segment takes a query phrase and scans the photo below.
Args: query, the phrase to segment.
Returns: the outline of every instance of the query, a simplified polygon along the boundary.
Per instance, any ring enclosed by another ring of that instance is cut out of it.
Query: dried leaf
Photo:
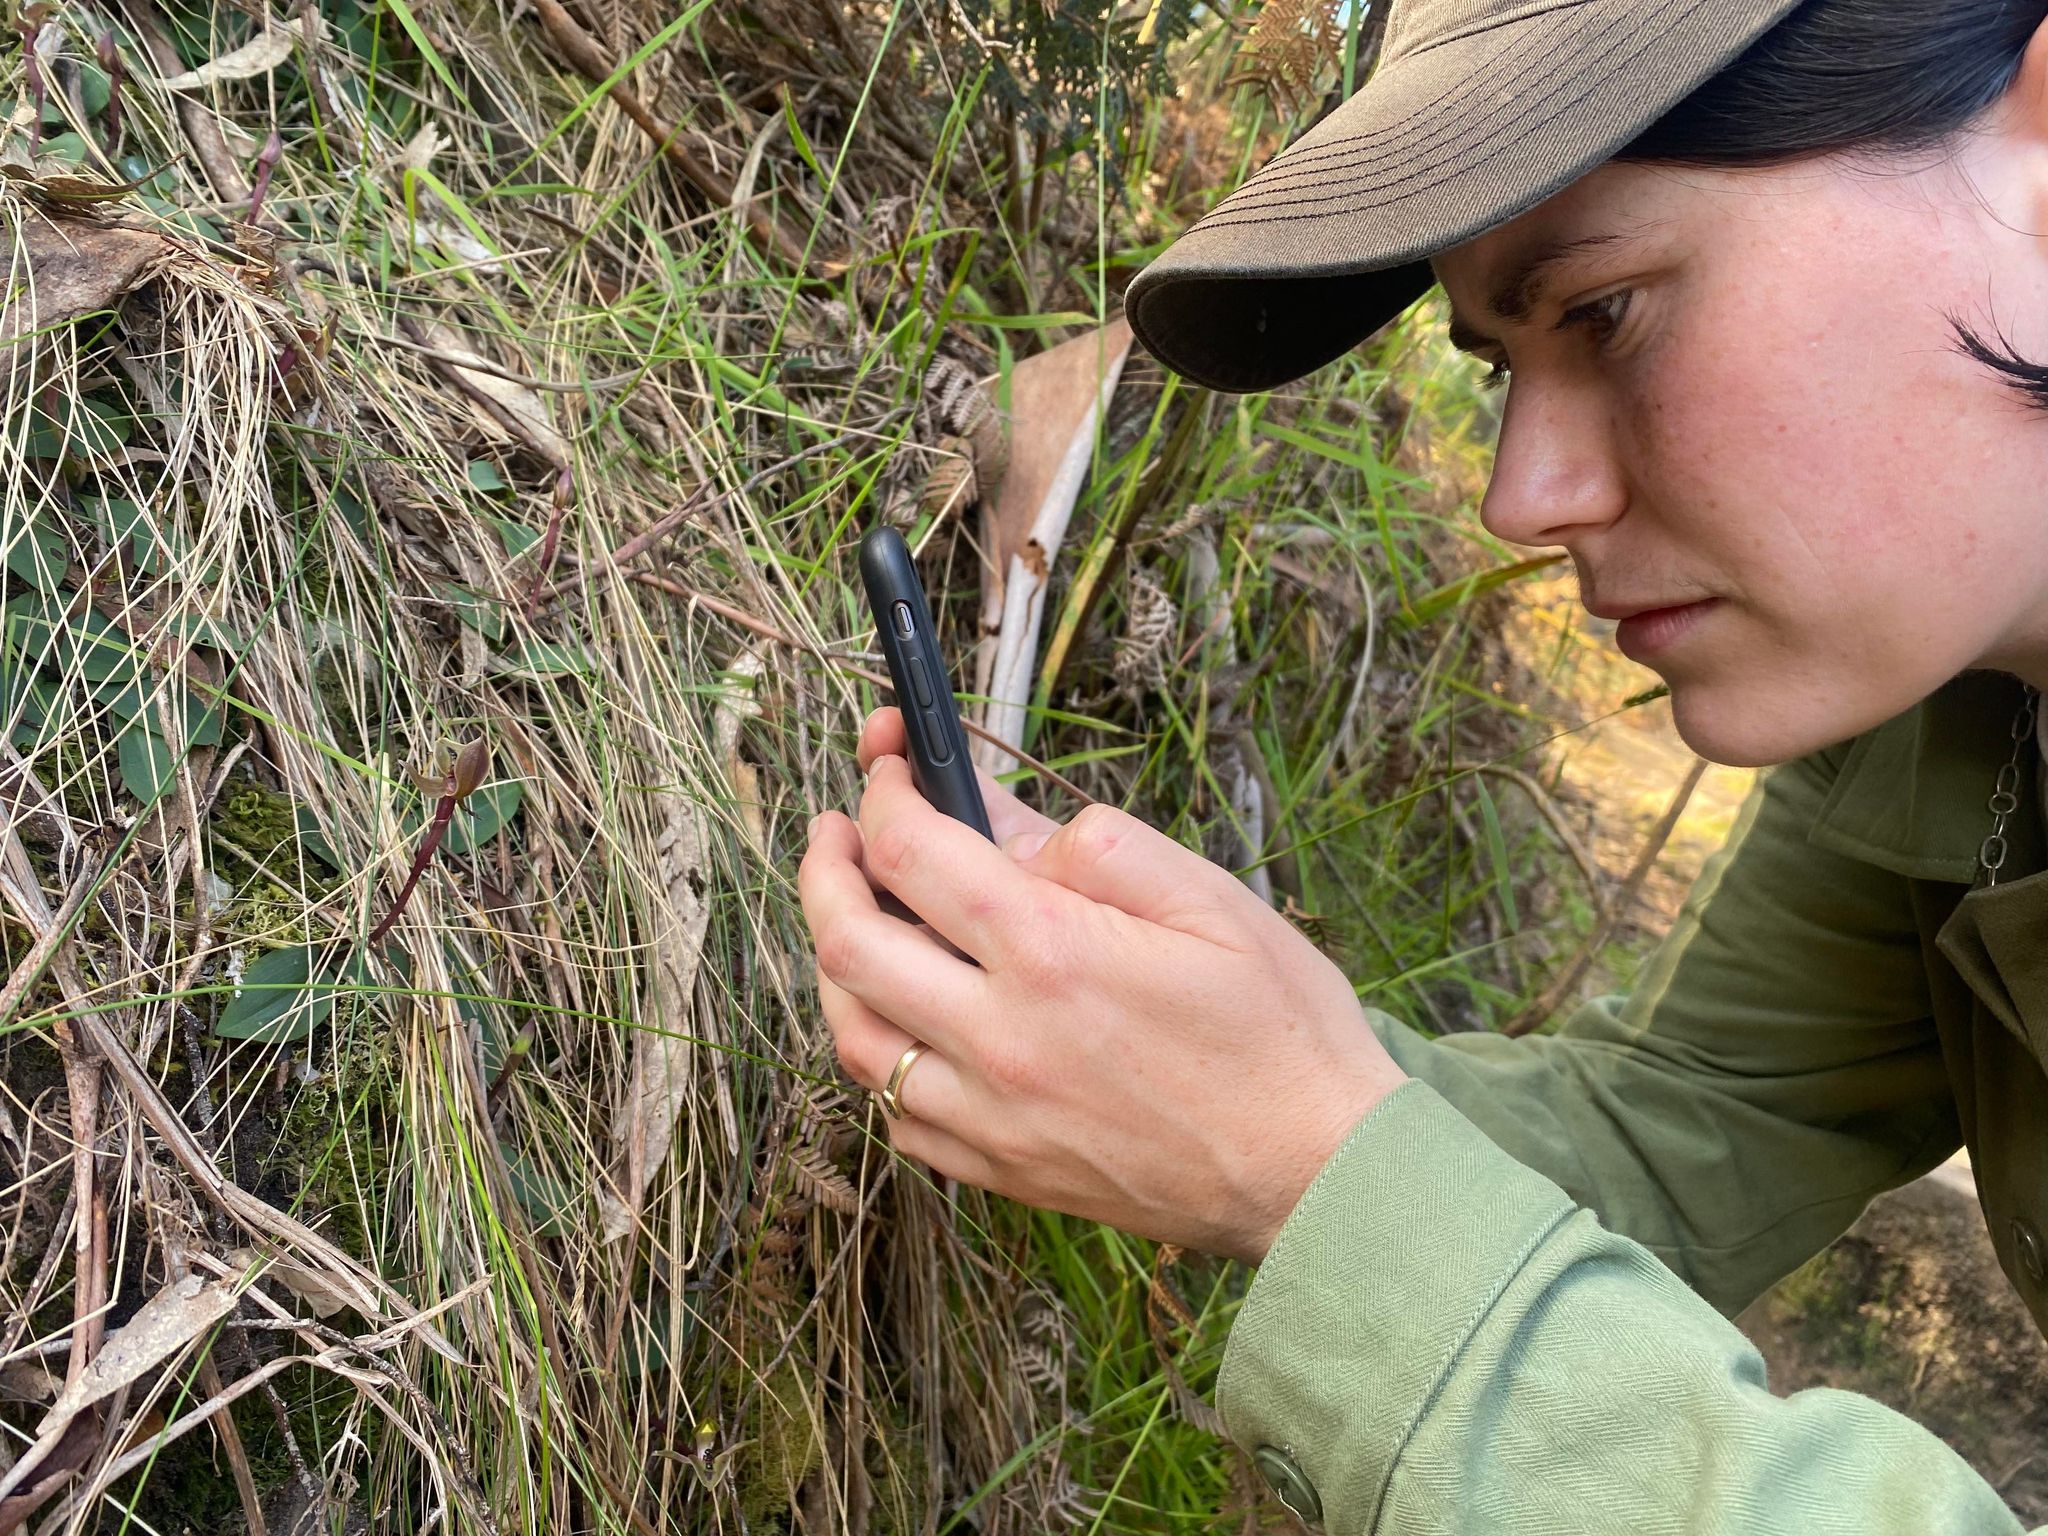
[[[819,1204],[846,1216],[857,1216],[861,1203],[859,1191],[819,1148],[800,1145],[791,1149],[791,1171],[797,1187]]]
[[[0,300],[0,347],[19,337],[85,314],[109,308],[140,281],[149,265],[168,250],[165,241],[155,234],[127,229],[98,227],[74,221],[22,218],[5,300]]]
[[[711,913],[704,898],[706,834],[697,807],[680,795],[664,796],[668,819],[656,846],[666,883],[666,908],[672,922],[654,944],[655,967],[648,1016],[659,1025],[636,1030],[630,1084],[611,1126],[614,1162],[612,1177],[599,1188],[602,1240],[615,1242],[633,1230],[647,1190],[669,1155],[677,1120],[693,1084],[694,1042],[689,1033],[690,1009]],[[721,1078],[721,1109],[727,1117],[728,1142],[738,1144]]]
[[[436,325],[421,329],[466,392],[488,402],[492,416],[519,436],[536,453],[558,468],[567,468],[570,462],[570,446],[554,426],[548,409],[539,394],[527,386],[479,368],[497,367],[468,347],[448,327]],[[466,361],[480,365],[478,369],[462,366]]]
[[[295,40],[288,29],[262,30],[246,44],[214,59],[196,69],[165,79],[162,84],[166,90],[181,91],[200,89],[221,81],[245,79],[268,73],[291,55]]]
[[[0,1499],[48,1480],[55,1467],[51,1459],[67,1446],[67,1433],[85,1410],[140,1379],[234,1310],[240,1286],[233,1280],[207,1280],[194,1273],[167,1285],[147,1301],[127,1323],[107,1336],[98,1355],[61,1393],[39,1425],[37,1442],[0,1481]]]
[[[226,1254],[226,1260],[246,1271],[261,1265],[263,1277],[277,1282],[306,1306],[316,1319],[324,1319],[343,1310],[359,1310],[374,1321],[382,1319],[373,1299],[349,1277],[334,1275],[282,1256],[271,1256],[267,1262],[253,1248],[239,1248]]]

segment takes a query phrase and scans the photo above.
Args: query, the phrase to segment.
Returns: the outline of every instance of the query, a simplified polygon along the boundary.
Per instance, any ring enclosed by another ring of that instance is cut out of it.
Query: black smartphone
[[[939,650],[929,608],[907,544],[895,529],[879,525],[861,538],[859,567],[906,729],[913,780],[920,793],[938,809],[994,840],[952,691],[949,671]]]

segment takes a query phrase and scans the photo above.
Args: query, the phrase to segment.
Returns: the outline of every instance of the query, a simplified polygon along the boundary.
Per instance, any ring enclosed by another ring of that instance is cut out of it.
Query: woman
[[[1137,334],[1172,367],[1217,388],[1269,388],[1335,357],[1440,280],[1460,343],[1513,377],[1484,521],[1503,538],[1570,551],[1590,610],[1622,621],[1622,647],[1669,682],[1678,729],[1703,756],[1767,771],[1632,998],[1590,1002],[1551,1037],[1424,1039],[1360,1005],[1340,972],[1226,873],[1116,810],[1093,808],[1057,827],[986,783],[1001,849],[929,809],[911,787],[893,710],[867,722],[860,817],[820,816],[800,876],[827,1016],[849,1073],[896,1096],[895,1146],[938,1171],[1027,1201],[1261,1265],[1224,1356],[1218,1407],[1285,1503],[1329,1532],[2017,1532],[1999,1496],[1936,1438],[1874,1402],[1830,1390],[1777,1398],[1729,1315],[1842,1232],[1871,1197],[1970,1147],[1998,1257],[2036,1317],[2048,1325],[2048,853],[2033,703],[2048,668],[2048,366],[2048,187],[2048,0],[1397,0],[1373,81],[1188,234],[1134,284],[1126,303]],[[980,967],[878,906],[885,886]]]

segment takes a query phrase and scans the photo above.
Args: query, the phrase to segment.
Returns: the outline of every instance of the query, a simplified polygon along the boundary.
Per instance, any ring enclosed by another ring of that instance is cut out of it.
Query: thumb
[[[1116,807],[1097,803],[1050,832],[1026,832],[1013,837],[1003,846],[1014,862],[1034,876],[1049,879],[1093,900],[1146,920],[1213,940],[1242,932],[1248,907],[1267,910],[1233,875],[1163,833]]]

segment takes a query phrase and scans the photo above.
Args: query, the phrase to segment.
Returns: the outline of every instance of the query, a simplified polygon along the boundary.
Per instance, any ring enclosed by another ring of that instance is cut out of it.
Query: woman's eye
[[[1628,314],[1634,294],[1634,289],[1624,288],[1566,311],[1556,329],[1584,328],[1602,346],[1610,343]]]
[[[1607,347],[1620,332],[1637,295],[1634,288],[1619,288],[1581,304],[1575,304],[1558,320],[1556,328],[1561,331],[1581,330],[1592,337],[1595,346]],[[1496,361],[1479,382],[1480,389],[1500,389],[1513,381],[1507,358],[1503,356]]]

